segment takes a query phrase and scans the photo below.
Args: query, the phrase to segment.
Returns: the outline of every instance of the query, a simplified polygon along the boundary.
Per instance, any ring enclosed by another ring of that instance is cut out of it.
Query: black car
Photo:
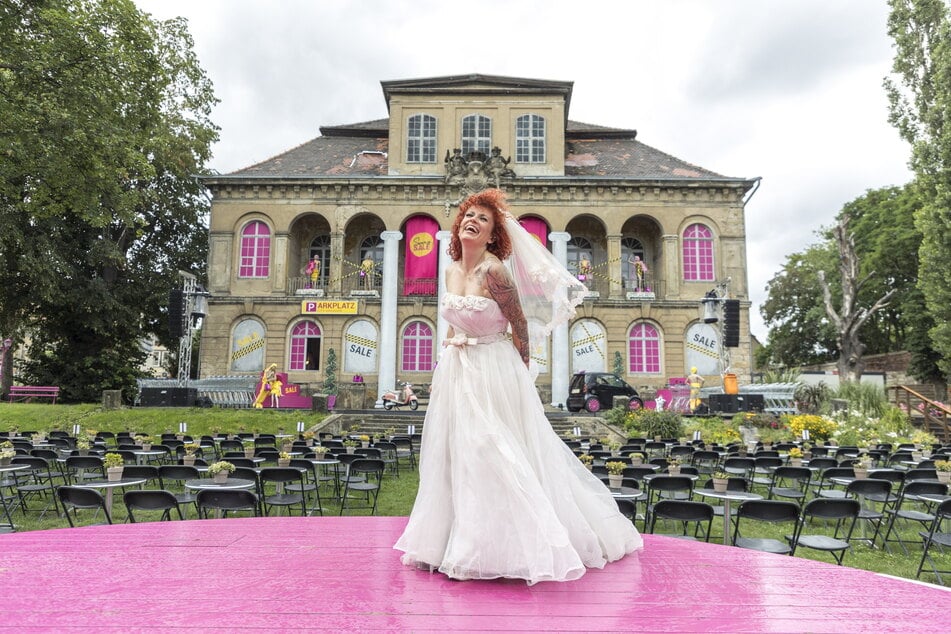
[[[643,402],[636,390],[617,375],[612,373],[596,372],[578,372],[572,376],[569,388],[569,394],[566,405],[569,411],[576,412],[583,408],[589,412],[596,412],[602,409],[612,409],[615,396],[624,396],[628,398],[628,408],[633,409],[643,409]]]

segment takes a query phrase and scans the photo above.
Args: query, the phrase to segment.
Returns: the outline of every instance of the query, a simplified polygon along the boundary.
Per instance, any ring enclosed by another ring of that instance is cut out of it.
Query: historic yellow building
[[[340,384],[363,380],[370,401],[402,380],[428,384],[446,329],[437,312],[441,274],[447,264],[448,232],[459,203],[467,193],[498,185],[507,192],[513,214],[591,289],[572,324],[554,333],[546,349],[532,351],[542,368],[537,385],[547,403],[565,403],[570,375],[579,370],[616,370],[632,385],[661,387],[695,366],[714,384],[726,361],[731,372],[747,376],[751,367],[744,204],[759,180],[721,176],[636,141],[636,131],[579,123],[568,119],[573,82],[475,75],[382,82],[387,119],[321,128],[321,135],[262,163],[228,174],[203,179],[213,196],[208,267],[210,299],[201,342],[202,377],[254,373],[275,362],[291,380],[315,388],[323,381],[329,350],[336,351]],[[740,344],[723,360],[718,325],[703,323],[700,300],[709,293],[740,300]]]

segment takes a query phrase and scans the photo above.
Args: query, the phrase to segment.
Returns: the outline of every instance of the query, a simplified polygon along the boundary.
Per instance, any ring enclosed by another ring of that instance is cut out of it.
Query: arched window
[[[654,327],[646,323],[639,323],[632,327],[629,338],[629,372],[633,374],[659,374],[661,370],[660,357],[660,336]]]
[[[642,244],[638,239],[630,237],[626,237],[621,239],[621,251],[622,273],[623,279],[628,281],[637,277],[631,265],[629,265],[634,256],[639,257],[641,261],[646,262],[645,250]]]
[[[712,233],[708,227],[702,224],[694,224],[687,227],[683,239],[683,273],[685,281],[711,281],[715,280],[714,271],[713,242]]]
[[[320,264],[320,272],[318,280],[318,285],[322,285],[322,280],[326,278],[329,274],[330,256],[330,236],[326,234],[322,234],[315,237],[312,242],[309,249],[308,261],[312,260],[316,255]]]
[[[402,347],[402,360],[401,371],[406,372],[431,372],[434,366],[434,358],[433,351],[434,347],[432,328],[423,321],[415,321],[408,324],[404,329],[401,337]]]
[[[463,156],[468,157],[471,152],[478,151],[488,155],[490,151],[491,137],[491,119],[485,116],[477,114],[473,114],[463,118],[462,123],[462,131],[461,148]]]
[[[288,368],[293,371],[298,371],[302,370],[315,371],[319,370],[320,354],[322,333],[318,325],[311,321],[300,321],[293,328],[290,340],[290,354],[288,362]]]
[[[516,163],[544,163],[546,159],[546,126],[544,117],[533,114],[519,116],[516,121]]]
[[[567,248],[567,269],[574,275],[578,275],[579,271],[579,262],[583,259],[589,260],[589,265],[592,261],[592,245],[589,240],[583,237],[573,237],[568,241]]]
[[[242,231],[241,238],[239,277],[244,278],[267,278],[269,274],[270,242],[270,231],[267,225],[260,221],[254,221],[247,224]]]
[[[407,163],[436,163],[436,120],[434,116],[423,114],[409,116],[407,128]]]

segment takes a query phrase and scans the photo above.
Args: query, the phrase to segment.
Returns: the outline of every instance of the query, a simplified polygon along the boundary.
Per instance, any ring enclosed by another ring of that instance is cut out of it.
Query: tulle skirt
[[[552,429],[529,374],[509,340],[447,349],[438,363],[425,421],[420,452],[420,487],[407,527],[394,547],[404,552],[401,560],[407,565],[426,565],[456,579],[519,578],[532,583],[549,580],[564,581],[579,578],[587,567],[600,567],[642,547],[642,539],[629,519],[620,514],[608,488],[585,468]]]

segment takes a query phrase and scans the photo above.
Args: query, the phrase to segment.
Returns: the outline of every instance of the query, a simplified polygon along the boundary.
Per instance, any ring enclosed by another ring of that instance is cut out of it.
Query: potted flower
[[[193,466],[196,460],[196,454],[200,447],[201,446],[197,443],[192,442],[183,444],[184,455],[182,459],[184,465]]]
[[[384,430],[383,435],[387,440],[389,440],[394,436],[396,435],[396,429],[391,427]]]
[[[89,438],[86,436],[79,436],[76,440],[76,448],[81,456],[89,455],[88,454],[91,444]]]
[[[633,452],[628,455],[632,462],[632,465],[637,466],[642,465],[644,460],[644,454],[640,452]]]
[[[229,475],[236,469],[235,465],[227,461],[222,461],[213,462],[208,468],[208,473],[213,479],[213,481],[220,484],[226,482]]]
[[[346,450],[348,454],[353,454],[356,447],[360,445],[359,441],[351,439],[345,439],[342,443]]]
[[[867,478],[869,469],[870,469],[872,462],[872,458],[867,454],[862,454],[853,465],[853,471],[856,479],[863,479]]]
[[[681,466],[683,465],[683,459],[678,456],[672,456],[667,458],[667,465],[668,463],[667,473],[670,475],[680,475]]]
[[[947,483],[951,482],[951,461],[947,460],[935,460],[935,467],[938,479],[942,483]]]
[[[112,481],[116,481],[121,480],[124,466],[124,461],[123,456],[117,453],[112,452],[106,453],[103,459],[103,465],[106,469],[107,475],[107,480]]]
[[[608,472],[610,488],[621,488],[623,481],[623,470],[627,466],[624,462],[618,461],[609,461],[604,465]]]
[[[302,433],[302,437],[306,443],[307,446],[309,447],[313,446],[315,433],[311,431],[306,431]]]
[[[789,449],[788,454],[790,466],[799,467],[802,466],[803,452],[799,447],[794,447]]]
[[[288,452],[281,451],[278,455],[278,467],[286,467],[290,466],[291,456]]]
[[[713,488],[715,492],[727,492],[730,475],[727,471],[715,470],[711,475],[713,483]]]
[[[253,440],[248,440],[243,442],[245,457],[249,459],[254,457],[255,450],[255,446]]]
[[[141,446],[143,451],[148,451],[151,449],[151,445],[152,437],[147,434],[139,434],[134,437],[135,443]]]
[[[593,462],[594,458],[589,454],[585,453],[578,456],[579,459],[586,468],[590,471],[593,467]]]
[[[812,457],[812,451],[811,453],[812,445],[808,442],[804,442],[802,445],[802,458],[809,461]]]
[[[359,440],[360,442],[362,447],[368,447],[370,443],[370,436],[365,434],[363,434],[359,436]]]
[[[39,431],[33,435],[31,439],[34,445],[36,445],[44,443],[46,439],[46,433],[42,431]]]
[[[0,465],[9,465],[16,453],[9,441],[6,441],[2,444],[6,445],[9,444],[9,447],[5,447],[0,448]]]
[[[606,446],[611,452],[613,456],[618,456],[619,450],[622,445],[621,443],[615,440],[611,440],[607,442]]]
[[[326,455],[329,451],[328,447],[321,446],[313,447],[313,451],[315,455],[317,460],[324,460]]]

